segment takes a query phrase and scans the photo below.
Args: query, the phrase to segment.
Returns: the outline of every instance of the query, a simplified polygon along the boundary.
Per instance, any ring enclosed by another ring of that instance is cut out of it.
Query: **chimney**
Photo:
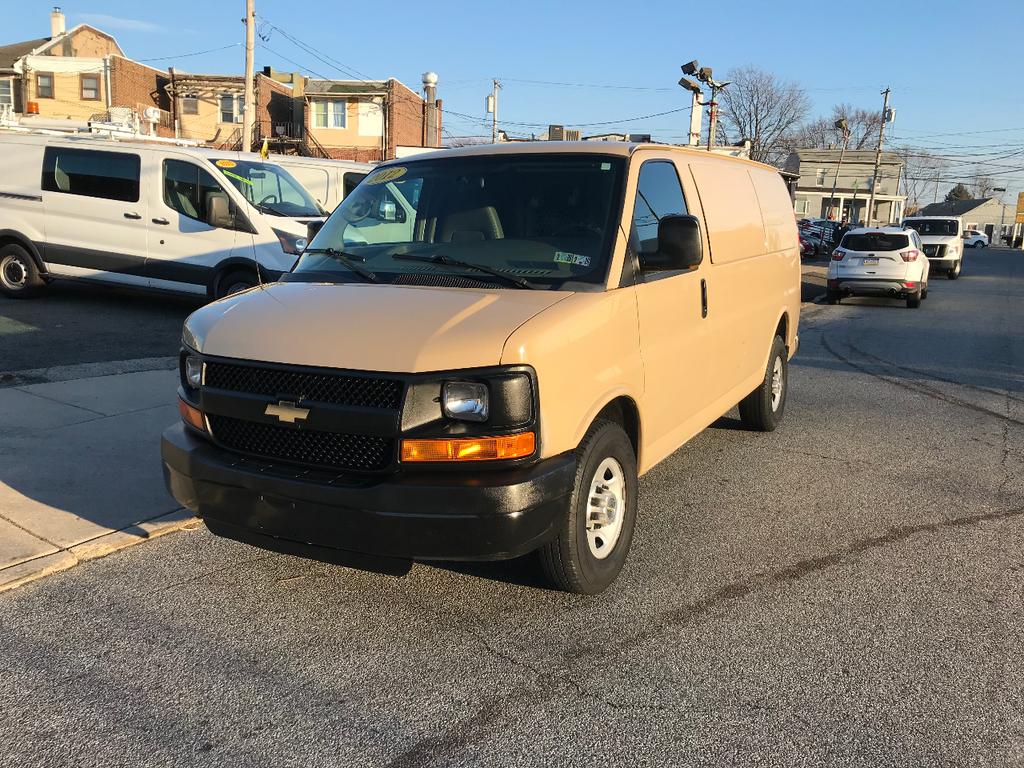
[[[60,7],[55,6],[50,14],[51,30],[51,38],[55,38],[65,33],[65,17]]]
[[[435,147],[439,145],[437,137],[438,131],[436,88],[438,81],[437,73],[427,72],[422,75],[422,81],[425,105],[424,146],[429,147]]]

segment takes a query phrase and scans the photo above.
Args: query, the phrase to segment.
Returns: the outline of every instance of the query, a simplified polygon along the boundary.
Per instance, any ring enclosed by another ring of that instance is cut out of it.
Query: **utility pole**
[[[884,130],[888,115],[888,103],[891,90],[887,87],[882,93],[884,97],[876,155],[873,172],[871,193],[866,212],[864,225],[869,227],[874,211],[874,206],[880,163],[882,149],[884,138]]]
[[[838,180],[847,150],[850,137],[850,132],[846,118],[841,118],[834,123],[834,127],[843,132],[844,141],[836,171],[833,185],[826,211],[826,219],[831,220]],[[842,218],[842,212],[840,209],[840,218]]]
[[[712,83],[711,88],[710,115],[708,142],[707,148],[710,152],[715,144],[716,131],[718,116],[718,107],[717,96],[721,88]]]
[[[251,151],[251,145],[253,137],[255,118],[254,68],[255,26],[255,0],[246,0],[246,15],[244,19],[246,26],[245,75],[245,83],[242,136],[241,145],[242,151]]]
[[[492,143],[497,143],[498,139],[498,92],[502,86],[498,79],[492,79],[492,92],[488,99],[488,110],[492,115]]]

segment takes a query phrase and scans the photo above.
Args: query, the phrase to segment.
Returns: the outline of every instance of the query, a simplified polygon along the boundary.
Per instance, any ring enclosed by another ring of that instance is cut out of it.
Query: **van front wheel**
[[[45,284],[31,255],[19,245],[12,243],[0,247],[0,293],[11,298],[30,298]]]
[[[765,376],[758,388],[739,403],[740,418],[746,426],[754,430],[767,432],[774,431],[782,421],[788,390],[788,356],[784,341],[780,336],[776,336],[773,341]]]
[[[619,425],[611,421],[599,420],[593,424],[576,452],[578,460],[574,487],[567,514],[555,539],[542,547],[539,556],[544,573],[555,588],[574,593],[594,595],[606,589],[620,573],[631,545],[635,526],[638,484],[636,459],[630,439]]]

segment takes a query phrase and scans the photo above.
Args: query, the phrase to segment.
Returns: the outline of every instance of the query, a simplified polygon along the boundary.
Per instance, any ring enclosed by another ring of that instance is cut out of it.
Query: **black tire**
[[[836,305],[840,304],[841,300],[841,293],[834,291],[826,291],[826,302],[830,305]]]
[[[254,270],[244,269],[234,269],[226,273],[217,281],[215,294],[214,298],[219,299],[250,288],[258,284],[257,277]]]
[[[962,269],[962,257],[958,259],[954,267],[947,270],[947,280],[956,280],[960,276]]]
[[[976,248],[980,248],[984,247],[985,243],[984,242],[979,240],[974,243],[972,247]]]
[[[921,299],[923,300],[927,299],[928,295],[928,289],[927,284],[922,288],[921,295]]]
[[[907,307],[912,309],[920,307],[921,303],[922,296],[920,291],[915,293],[907,295],[906,302]]]
[[[750,429],[766,432],[774,431],[782,421],[788,392],[788,353],[783,339],[777,335],[773,340],[768,363],[762,383],[749,395],[739,403],[739,415],[744,424]],[[773,395],[773,381],[775,377],[777,361],[779,365],[780,389],[778,400]]]
[[[538,553],[542,570],[552,586],[560,590],[580,594],[595,595],[605,590],[618,576],[626,559],[635,529],[638,478],[635,453],[629,438],[620,426],[614,422],[597,419],[576,450],[578,461],[573,491],[566,516],[555,539],[541,547]],[[606,459],[613,459],[622,471],[624,508],[616,511],[622,514],[620,532],[605,556],[597,557],[588,542],[587,527],[591,511],[591,486],[597,472]]]
[[[36,295],[45,283],[32,256],[21,245],[11,243],[0,246],[0,293],[10,298],[30,298]]]

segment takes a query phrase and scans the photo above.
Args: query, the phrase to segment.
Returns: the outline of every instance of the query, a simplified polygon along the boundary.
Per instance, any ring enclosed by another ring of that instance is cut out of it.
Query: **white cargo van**
[[[53,278],[77,278],[130,286],[223,296],[276,277],[290,269],[305,243],[306,227],[299,212],[320,214],[314,200],[286,170],[252,156],[162,144],[28,134],[0,134],[0,294],[18,298],[31,296]]]
[[[352,161],[314,158],[289,155],[272,155],[271,160],[284,168],[304,186],[316,200],[328,213],[333,211],[338,205],[375,166],[371,164]]]

